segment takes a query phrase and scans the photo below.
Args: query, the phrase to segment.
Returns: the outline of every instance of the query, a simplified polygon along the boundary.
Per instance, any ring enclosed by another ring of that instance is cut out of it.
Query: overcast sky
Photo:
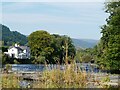
[[[104,12],[104,2],[62,2],[29,2],[33,0],[27,1],[29,0],[25,0],[28,2],[8,2],[6,1],[6,2],[2,2],[2,24],[3,24],[9,27],[11,31],[17,31],[23,34],[28,35],[34,31],[39,30],[45,30],[49,32],[49,33],[53,33],[63,35],[67,35],[73,38],[78,38],[78,39],[82,38],[87,39],[100,39],[101,36],[100,31],[101,31],[100,27],[106,23],[105,20],[108,16],[109,15]]]

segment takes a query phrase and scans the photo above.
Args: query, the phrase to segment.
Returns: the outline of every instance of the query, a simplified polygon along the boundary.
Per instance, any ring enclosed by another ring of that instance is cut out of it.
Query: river
[[[65,65],[49,64],[48,63],[47,67],[43,64],[12,64],[12,71],[18,71],[18,72],[22,71],[26,72],[27,71],[43,71],[47,69],[48,70],[50,70],[60,68],[62,70],[66,69],[65,68]],[[92,72],[93,71],[94,73],[97,69],[96,70],[96,65],[95,64],[85,63],[78,63],[76,64],[78,68],[81,68],[79,69],[83,71],[84,70]]]

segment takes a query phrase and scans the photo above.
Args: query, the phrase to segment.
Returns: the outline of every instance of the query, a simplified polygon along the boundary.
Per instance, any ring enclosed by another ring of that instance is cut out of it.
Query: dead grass
[[[1,84],[2,82],[2,88],[19,88],[19,78],[15,76],[17,75],[12,74],[4,74],[2,77]]]
[[[74,65],[70,65],[66,70],[62,71],[60,69],[50,70],[52,71],[47,71],[47,70],[43,72],[41,80],[41,82],[38,82],[38,83],[32,86],[35,88],[84,88],[86,87],[87,77],[86,78],[86,73],[78,72],[74,70]]]

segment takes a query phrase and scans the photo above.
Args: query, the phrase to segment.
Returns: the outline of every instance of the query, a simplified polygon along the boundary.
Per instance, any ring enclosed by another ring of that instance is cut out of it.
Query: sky
[[[54,2],[56,1],[49,2],[46,0],[46,2],[37,2],[30,0],[29,0],[18,2],[13,1],[9,2],[7,0],[3,2],[2,3],[2,13],[0,13],[0,15],[2,15],[2,24],[7,26],[9,27],[11,31],[17,31],[23,34],[28,35],[37,30],[43,30],[47,31],[52,34],[68,35],[69,36],[72,38],[83,39],[94,39],[99,40],[101,36],[101,31],[100,27],[106,23],[106,19],[109,15],[104,12],[104,1],[100,2],[99,1],[89,2],[80,2],[76,1],[72,2]]]

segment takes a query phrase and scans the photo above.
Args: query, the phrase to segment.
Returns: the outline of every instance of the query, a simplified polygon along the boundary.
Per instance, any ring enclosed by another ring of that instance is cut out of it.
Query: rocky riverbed
[[[82,73],[86,73],[87,79],[86,86],[87,84],[86,88],[102,88],[111,86],[115,87],[119,87],[120,80],[119,80],[120,78],[118,74],[111,74],[99,72],[98,73],[92,72],[84,72]],[[1,77],[5,77],[6,78],[7,76],[7,80],[12,74],[12,77],[16,78],[17,79],[18,79],[19,86],[22,87],[22,85],[26,86],[26,88],[28,84],[29,85],[34,88],[35,85],[40,83],[42,80],[43,75],[42,72],[36,71],[17,71],[19,72],[15,71],[9,71],[8,73],[4,72],[1,74]],[[7,83],[7,81],[5,85],[9,85]]]

